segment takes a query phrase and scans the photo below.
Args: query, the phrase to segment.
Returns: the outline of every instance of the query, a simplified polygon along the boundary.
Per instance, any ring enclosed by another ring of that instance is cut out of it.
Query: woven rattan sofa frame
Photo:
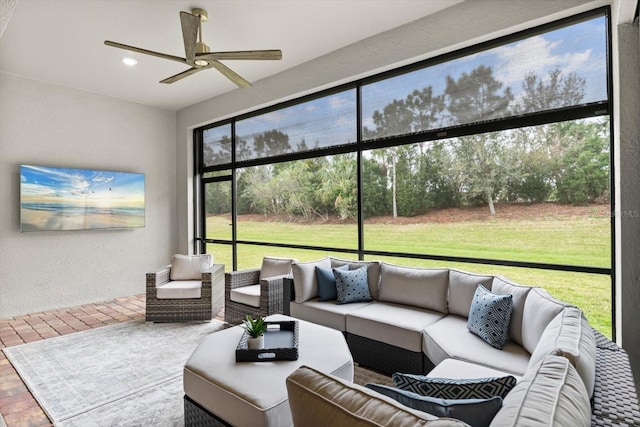
[[[215,306],[217,311],[222,307],[223,297],[221,289],[213,292],[213,284],[216,279],[221,280],[224,273],[224,264],[214,264],[209,271],[202,273],[201,297],[186,299],[157,299],[157,286],[170,282],[170,275],[171,265],[164,266],[159,271],[146,274],[146,309],[145,320],[152,322],[168,322],[201,321],[211,320],[216,313],[212,313]]]
[[[598,332],[594,330],[597,339],[596,358],[596,374],[594,392],[592,403],[592,427],[609,426],[640,426],[640,412],[636,388],[627,353],[621,348]],[[208,411],[185,395],[184,402],[185,427],[212,427],[229,426],[226,422]]]
[[[241,323],[250,314],[253,318],[262,316],[265,317],[274,314],[283,314],[284,302],[286,296],[283,287],[283,279],[290,277],[285,275],[266,278],[260,280],[260,269],[256,268],[225,273],[225,321],[233,325]],[[236,302],[231,300],[231,290],[241,287],[259,284],[260,284],[260,307],[256,307]]]

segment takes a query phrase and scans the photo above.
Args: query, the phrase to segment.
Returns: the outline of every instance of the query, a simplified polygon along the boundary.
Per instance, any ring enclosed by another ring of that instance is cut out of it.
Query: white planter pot
[[[260,349],[264,348],[264,335],[259,336],[261,337],[253,338],[249,337],[247,341],[247,343],[248,349]]]

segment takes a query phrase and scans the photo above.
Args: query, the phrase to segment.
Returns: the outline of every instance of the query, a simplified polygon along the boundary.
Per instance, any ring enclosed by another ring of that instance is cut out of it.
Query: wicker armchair
[[[162,322],[202,321],[211,320],[222,309],[223,299],[224,264],[213,264],[206,270],[200,273],[200,280],[171,280],[172,263],[155,272],[146,274],[146,321]],[[198,286],[200,290],[192,295],[188,294]],[[167,297],[167,291],[175,293]],[[188,282],[195,282],[190,287]],[[187,289],[181,286],[187,284]]]
[[[283,280],[291,277],[291,264],[296,260],[281,258],[265,257],[261,268],[257,268],[225,273],[225,321],[231,324],[240,324],[249,314],[253,317],[266,316],[273,314],[282,314],[284,305]]]

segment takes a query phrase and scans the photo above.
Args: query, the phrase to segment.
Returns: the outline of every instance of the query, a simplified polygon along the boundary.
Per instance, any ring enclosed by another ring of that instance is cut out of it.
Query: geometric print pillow
[[[410,391],[420,395],[443,399],[489,399],[496,396],[504,398],[516,384],[516,378],[511,376],[471,379],[432,378],[420,375],[393,373],[392,378],[396,386],[400,389]]]
[[[467,323],[467,327],[470,332],[476,335],[495,348],[502,349],[507,341],[509,328],[513,305],[513,296],[509,294],[499,295],[490,292],[483,285],[478,285],[473,298]]]
[[[343,304],[359,302],[368,302],[372,301],[368,284],[368,266],[364,266],[353,270],[341,270],[334,268],[333,273],[336,279],[337,304]]]

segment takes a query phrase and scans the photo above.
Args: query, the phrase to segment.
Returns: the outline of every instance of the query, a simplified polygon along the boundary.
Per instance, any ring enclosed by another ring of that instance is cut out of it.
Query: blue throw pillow
[[[470,379],[456,379],[429,377],[422,375],[394,373],[392,378],[396,386],[403,390],[410,391],[425,396],[444,399],[487,399],[497,396],[504,398],[516,384],[517,380],[512,376],[497,377]]]
[[[315,271],[318,285],[318,289],[319,299],[322,301],[332,300],[336,300],[337,296],[336,285],[336,279],[331,268],[326,268],[315,266]],[[348,265],[344,265],[335,269],[344,270],[348,270],[349,266]]]
[[[342,304],[360,302],[367,302],[372,301],[368,284],[368,272],[367,265],[354,270],[341,270],[334,268],[333,273],[336,279],[337,304]]]
[[[448,417],[457,419],[475,427],[482,427],[489,426],[497,412],[502,408],[502,398],[496,396],[489,399],[460,399],[454,400],[442,399],[424,396],[408,391],[397,389],[383,385],[371,384],[367,384],[366,387],[391,398],[408,407],[425,412],[440,417]]]
[[[482,285],[478,285],[473,298],[467,323],[467,327],[470,332],[476,335],[495,348],[502,349],[507,341],[509,328],[513,305],[513,296],[509,294],[499,295],[493,293],[489,291]]]

